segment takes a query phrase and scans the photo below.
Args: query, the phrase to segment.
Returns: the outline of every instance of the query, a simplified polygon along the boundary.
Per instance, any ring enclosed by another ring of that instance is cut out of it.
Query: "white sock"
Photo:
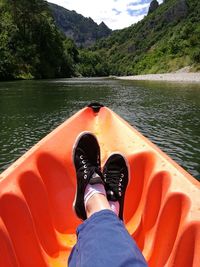
[[[117,201],[109,201],[110,207],[113,212],[118,216],[119,214],[119,202]]]
[[[93,195],[97,193],[98,194],[103,194],[105,197],[106,195],[105,189],[103,184],[93,184],[95,185],[88,184],[85,190],[84,199],[85,208],[88,201]]]

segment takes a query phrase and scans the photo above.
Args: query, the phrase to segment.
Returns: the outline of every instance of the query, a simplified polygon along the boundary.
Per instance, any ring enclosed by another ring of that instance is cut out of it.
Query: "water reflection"
[[[100,102],[111,108],[150,139],[186,169],[193,175],[200,178],[200,161],[199,157],[200,147],[200,85],[148,82],[128,81],[121,81],[106,79],[59,79],[61,80],[31,81],[9,82],[0,84],[0,156],[0,170],[5,169],[12,162],[53,129],[78,110],[94,100]]]

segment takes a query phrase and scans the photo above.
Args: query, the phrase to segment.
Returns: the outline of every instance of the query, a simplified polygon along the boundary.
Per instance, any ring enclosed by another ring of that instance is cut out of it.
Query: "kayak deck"
[[[105,107],[101,108],[99,112],[94,112],[92,108],[87,107],[77,113],[48,135],[0,175],[0,244],[0,266],[18,266],[22,267],[29,266],[47,266],[62,267],[67,266],[68,257],[72,248],[76,241],[76,228],[81,222],[73,212],[72,205],[74,198],[76,185],[75,172],[72,162],[72,148],[77,135],[83,131],[90,131],[96,135],[101,148],[101,160],[103,165],[110,153],[119,151],[127,157],[130,167],[130,180],[125,199],[124,217],[127,229],[139,246],[149,265],[158,267],[169,266],[200,266],[200,187],[198,182],[165,154],[112,111]]]

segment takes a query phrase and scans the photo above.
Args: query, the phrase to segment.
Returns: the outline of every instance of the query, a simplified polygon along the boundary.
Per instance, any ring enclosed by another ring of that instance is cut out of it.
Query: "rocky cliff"
[[[148,13],[149,14],[153,12],[158,8],[159,4],[157,0],[153,0],[150,4],[150,5]]]
[[[68,10],[60,6],[53,4],[49,3],[49,6],[52,11],[54,19],[56,24],[66,36],[74,40],[77,46],[80,47],[88,47],[92,45],[98,40],[102,38],[107,37],[111,34],[112,30],[107,27],[104,22],[100,23],[99,25],[96,23],[90,18],[86,18],[83,16],[73,11]]]

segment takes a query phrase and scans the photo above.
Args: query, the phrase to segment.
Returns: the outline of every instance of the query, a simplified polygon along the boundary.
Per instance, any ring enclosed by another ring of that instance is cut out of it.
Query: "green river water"
[[[127,81],[120,81],[112,79],[97,79],[68,79],[33,81],[1,82],[0,85],[0,172],[4,170],[13,162],[48,133],[81,108],[93,101],[97,101],[106,105],[121,116],[157,145],[196,178],[200,180],[200,84],[189,84]]]

